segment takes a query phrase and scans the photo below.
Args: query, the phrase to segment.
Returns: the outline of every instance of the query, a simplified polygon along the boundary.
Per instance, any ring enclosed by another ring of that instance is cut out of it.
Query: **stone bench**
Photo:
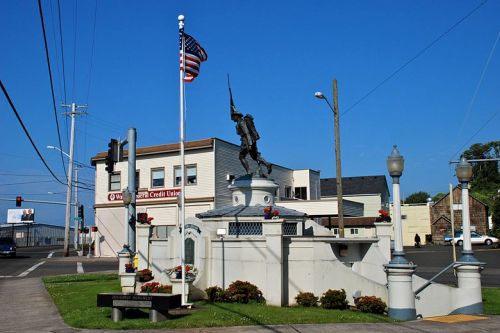
[[[132,293],[99,293],[97,296],[97,307],[112,307],[112,314],[111,318],[115,322],[122,320],[125,314],[125,310],[128,308],[145,308],[150,309],[149,318],[151,322],[156,322],[165,320],[169,318],[168,310],[181,307],[181,294],[149,293],[140,293],[136,294]]]

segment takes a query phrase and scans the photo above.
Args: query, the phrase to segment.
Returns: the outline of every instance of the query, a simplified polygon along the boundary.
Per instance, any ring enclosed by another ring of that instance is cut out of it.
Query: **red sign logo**
[[[158,190],[143,192],[139,192],[136,196],[136,200],[156,199],[167,198],[176,198],[182,190],[178,189],[165,189],[163,190]],[[121,192],[116,193],[108,193],[108,201],[123,201],[123,196]]]

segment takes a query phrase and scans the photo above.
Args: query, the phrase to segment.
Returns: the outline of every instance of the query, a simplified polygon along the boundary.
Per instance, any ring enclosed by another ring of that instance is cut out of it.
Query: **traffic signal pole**
[[[74,212],[74,249],[77,250],[79,245],[79,239],[78,226],[79,221],[78,217],[78,209],[75,209]],[[77,208],[78,206],[78,165],[75,165],[75,202]]]
[[[132,195],[130,204],[128,206],[127,222],[128,234],[128,244],[132,253],[136,251],[135,237],[136,211],[136,135],[136,128],[129,128],[128,131],[127,141],[128,141],[128,189]]]

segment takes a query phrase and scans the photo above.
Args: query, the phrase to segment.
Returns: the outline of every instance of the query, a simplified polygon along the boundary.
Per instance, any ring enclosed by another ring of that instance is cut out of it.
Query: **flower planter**
[[[137,276],[135,272],[131,273],[124,272],[120,273],[119,272],[120,279],[120,283],[122,290],[122,292],[135,292],[136,276]]]

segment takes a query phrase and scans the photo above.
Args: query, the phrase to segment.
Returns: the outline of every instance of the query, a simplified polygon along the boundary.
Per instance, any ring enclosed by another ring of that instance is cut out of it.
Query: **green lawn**
[[[128,314],[131,317],[117,323],[111,322],[111,308],[96,308],[96,295],[101,292],[107,292],[120,291],[118,278],[116,274],[79,274],[44,278],[44,282],[48,290],[66,323],[71,326],[81,328],[126,329],[155,328],[177,328],[200,327],[259,325],[323,323],[360,322],[391,322],[388,317],[346,310],[327,310],[320,308],[304,308],[294,307],[284,308],[255,304],[239,304],[196,302],[194,310],[183,310],[174,315],[172,319],[157,323],[150,323],[146,312],[134,311]]]
[[[500,288],[483,288],[482,293],[484,309],[485,314],[492,315],[500,315]]]

